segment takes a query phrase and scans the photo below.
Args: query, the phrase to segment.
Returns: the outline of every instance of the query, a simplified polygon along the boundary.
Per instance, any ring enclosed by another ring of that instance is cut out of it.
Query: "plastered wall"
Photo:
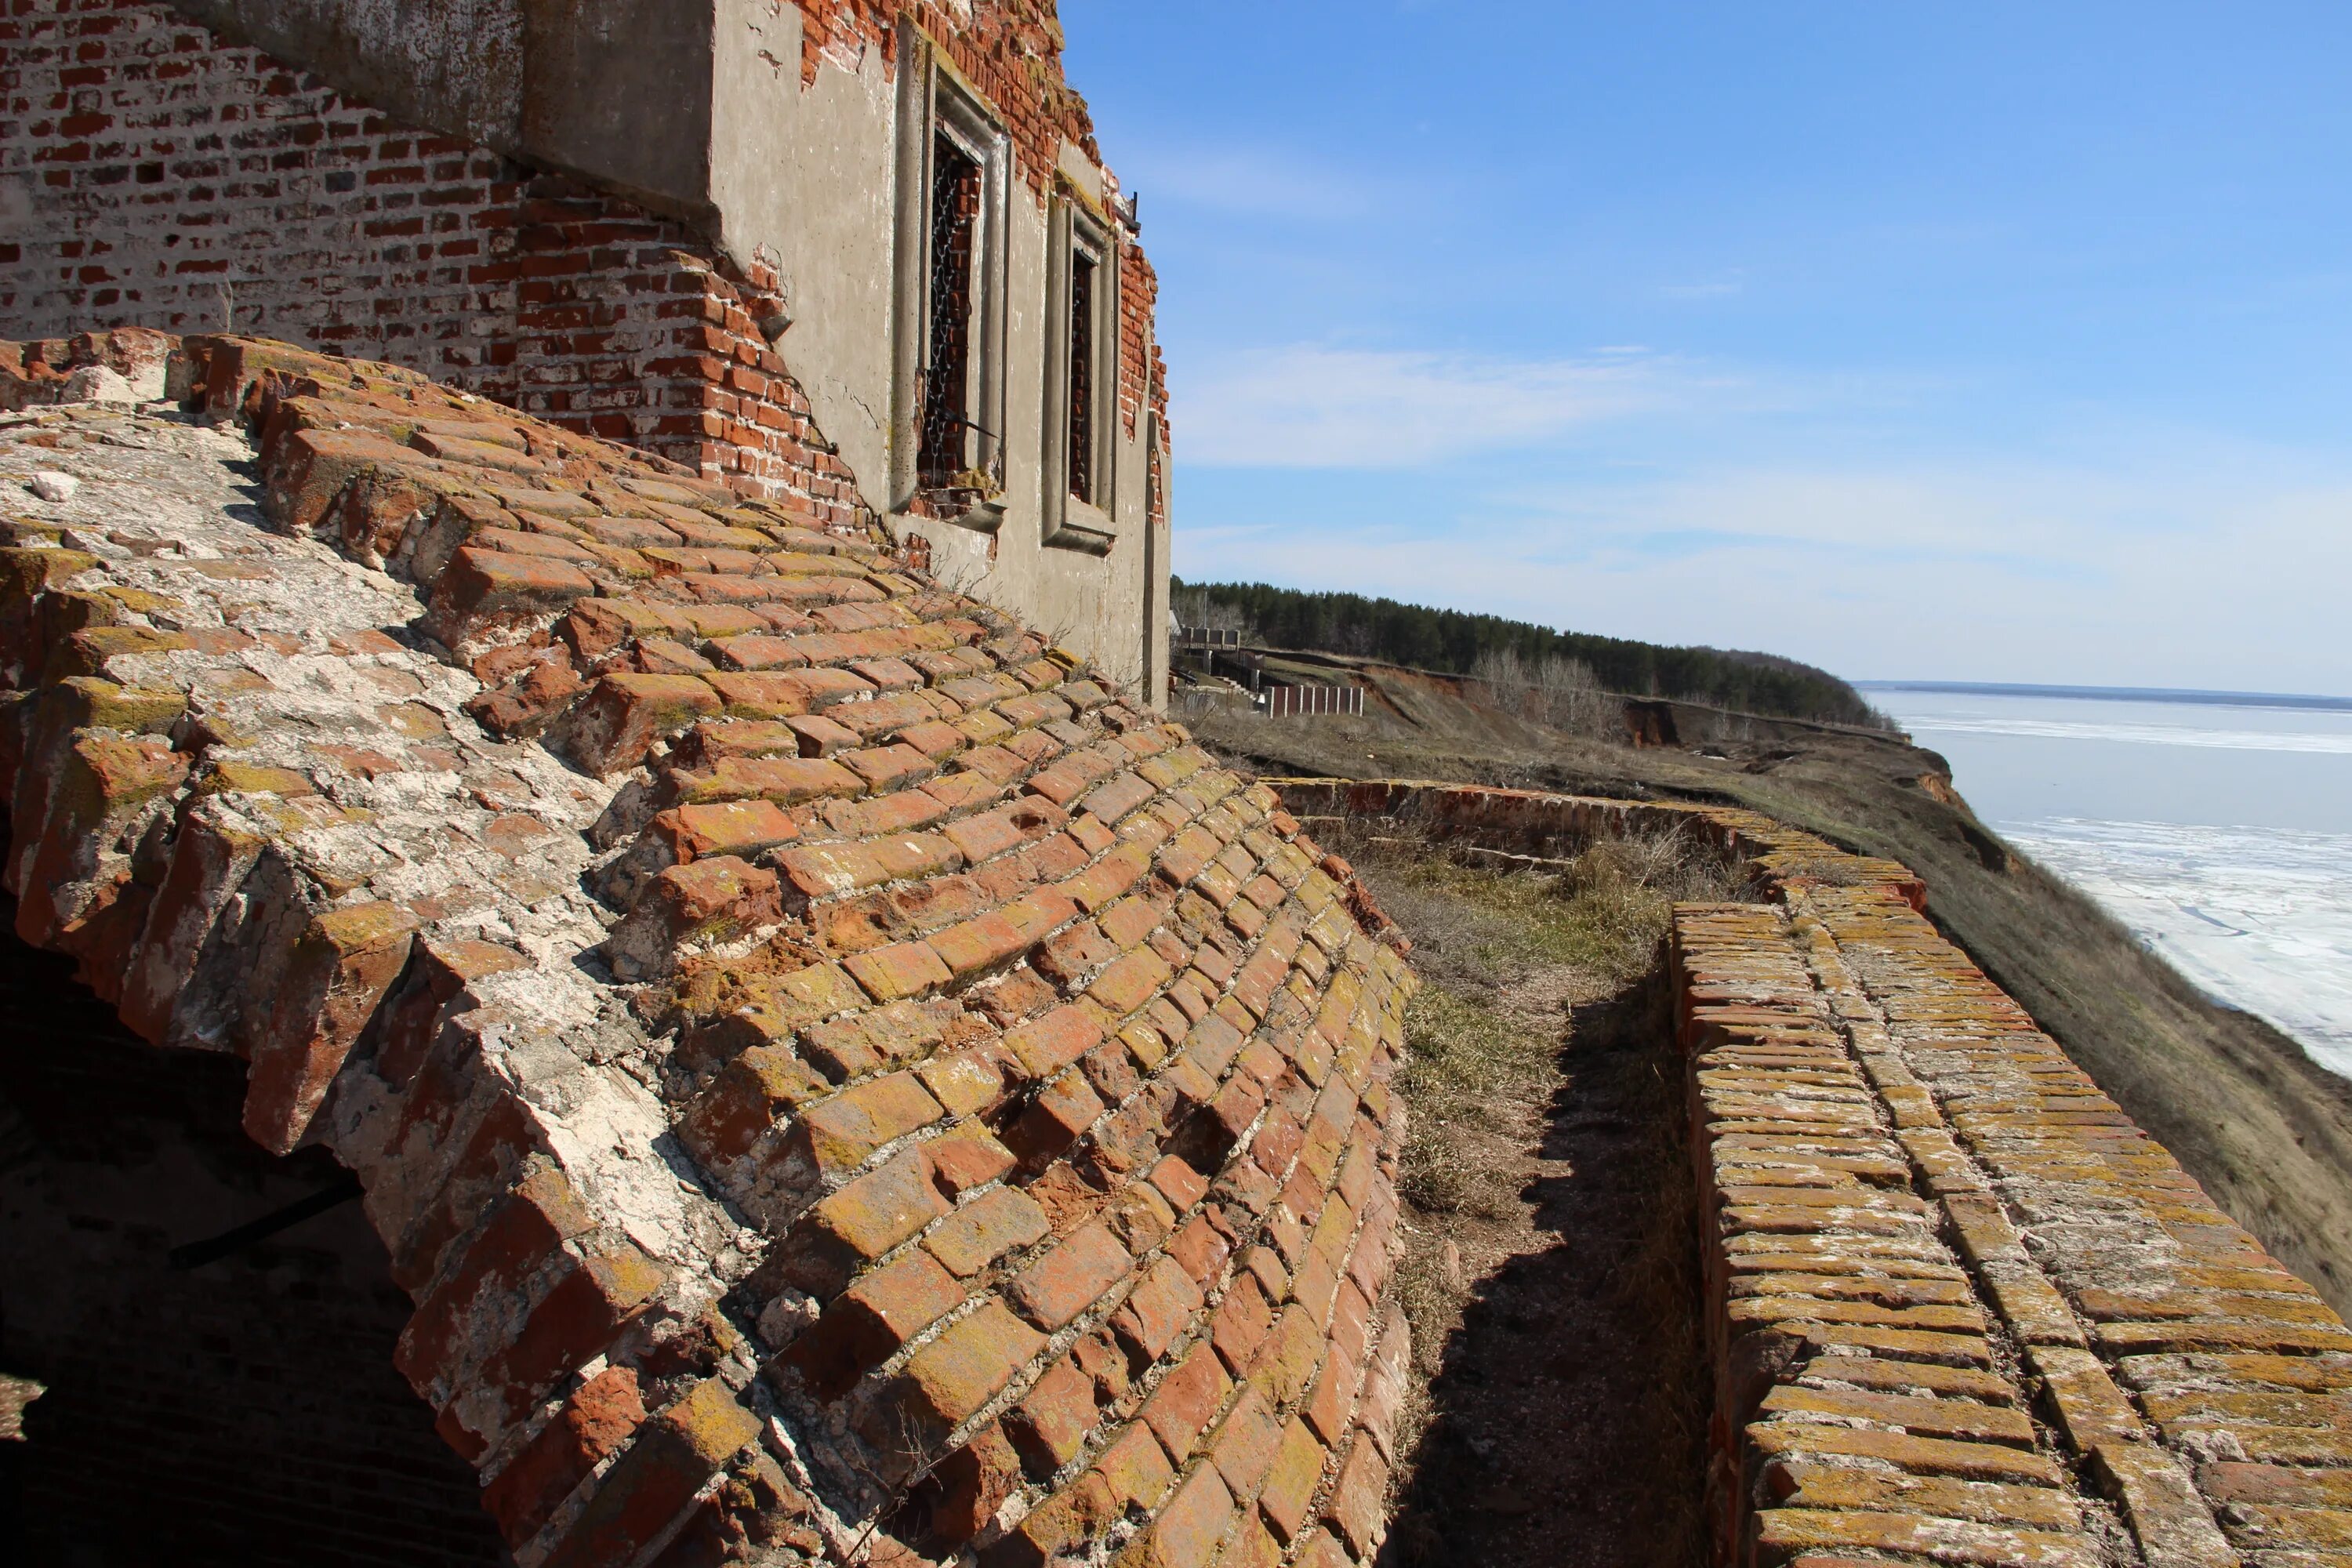
[[[0,121],[0,330],[28,339],[112,325],[261,331],[414,365],[601,435],[651,444],[769,493],[854,498],[927,543],[948,577],[1090,654],[1155,703],[1162,700],[1168,511],[1150,444],[1164,437],[1165,380],[1150,328],[1156,281],[1129,233],[1119,234],[1116,491],[1108,537],[1080,550],[1047,546],[1048,197],[1062,180],[1118,219],[1116,182],[1100,164],[1083,103],[1062,80],[1054,8],[1037,0],[915,8],[938,59],[1002,121],[1014,152],[1007,229],[1002,523],[987,534],[952,525],[892,491],[892,365],[897,335],[898,58],[911,44],[887,10],[846,0],[646,0],[586,7],[551,0],[38,0],[0,24],[17,71]],[[719,275],[757,298],[690,280]],[[785,315],[793,325],[771,344],[761,331]],[[534,195],[564,204],[551,223]]]

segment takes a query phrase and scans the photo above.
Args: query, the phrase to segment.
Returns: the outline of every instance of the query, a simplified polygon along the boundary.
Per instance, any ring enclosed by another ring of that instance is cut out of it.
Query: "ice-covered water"
[[[2125,700],[2107,696],[1874,688],[1869,693],[1924,745],[1946,754],[1961,794],[2011,843],[2090,894],[2214,997],[2267,1018],[2334,1070],[2352,1076],[2352,710],[2242,702]]]

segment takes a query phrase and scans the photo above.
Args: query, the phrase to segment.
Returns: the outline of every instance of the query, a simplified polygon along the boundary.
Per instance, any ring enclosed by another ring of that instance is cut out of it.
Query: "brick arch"
[[[0,1369],[44,1385],[25,1415],[26,1440],[0,1446],[0,1537],[26,1560],[63,1564],[151,1561],[295,1568],[431,1562],[488,1568],[508,1560],[468,1468],[449,1453],[390,1360],[411,1305],[391,1279],[385,1251],[354,1205],[316,1205],[341,1195],[345,1177],[323,1149],[272,1157],[239,1129],[245,1074],[234,1059],[147,1047],[68,977],[70,965],[0,934]],[[282,1221],[310,1205],[308,1215],[258,1236],[257,1221]]]

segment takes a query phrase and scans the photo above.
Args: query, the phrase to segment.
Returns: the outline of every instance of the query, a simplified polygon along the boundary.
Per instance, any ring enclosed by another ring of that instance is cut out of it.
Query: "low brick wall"
[[[1293,811],[1370,816],[1495,851],[1549,856],[1616,834],[1693,833],[1748,869],[1759,902],[1678,908],[1670,954],[1700,1192],[1714,1399],[1709,1497],[1718,1563],[1848,1568],[1865,1563],[2314,1567],[2344,1563],[2352,1542],[2352,1332],[2315,1292],[2272,1258],[1923,917],[1925,889],[1910,873],[1739,812],[1407,782],[1285,781]]]
[[[58,405],[0,419],[0,479],[66,479],[0,529],[0,771],[19,934],[58,952],[146,1039],[244,1058],[246,1131],[272,1151],[318,1143],[359,1175],[395,1282],[416,1301],[396,1356],[525,1568],[975,1555],[982,1563],[1368,1563],[1381,1543],[1405,1331],[1388,1297],[1402,1115],[1388,1086],[1413,983],[1388,922],[1264,785],[1240,780],[1076,658],[915,572],[875,535],[513,413],[405,370],[223,336],[180,344],[168,373],[206,423],[121,405]],[[136,367],[148,344],[97,337],[70,355]],[[8,377],[0,380],[37,400],[73,379]]]
[[[1926,910],[1926,885],[1916,875],[1896,862],[1850,854],[1811,834],[1789,828],[1760,813],[1728,807],[1572,796],[1545,792],[1407,780],[1357,781],[1283,777],[1269,781],[1300,816],[1382,818],[1436,841],[1453,840],[1493,850],[1541,857],[1571,855],[1599,840],[1645,836],[1685,836],[1740,871],[1761,894],[1774,895],[1795,880],[1861,880],[1892,889],[1919,911]]]

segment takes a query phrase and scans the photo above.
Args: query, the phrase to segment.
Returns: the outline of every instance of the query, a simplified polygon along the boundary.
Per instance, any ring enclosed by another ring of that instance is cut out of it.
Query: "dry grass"
[[[1655,970],[1674,901],[1733,896],[1725,871],[1675,837],[1600,844],[1557,868],[1536,870],[1476,864],[1424,841],[1352,835],[1336,841],[1415,943],[1414,962],[1425,983],[1406,1017],[1410,1056],[1397,1080],[1412,1118],[1399,1182],[1408,1232],[1396,1287],[1415,1334],[1413,1380],[1399,1436],[1414,1459],[1402,1473],[1397,1555],[1412,1562],[1687,1562],[1699,1487],[1687,1457],[1696,1451],[1695,1276],[1677,1099],[1661,1065]],[[1611,1410],[1608,1455],[1592,1459],[1616,1498],[1576,1497],[1587,1533],[1602,1542],[1619,1526],[1648,1531],[1657,1551],[1614,1558],[1562,1538],[1555,1502],[1538,1503],[1495,1479],[1547,1456],[1510,1450],[1518,1435],[1498,1401],[1520,1384],[1540,1389],[1549,1422],[1595,1403]],[[1548,1325],[1537,1335],[1549,1376],[1504,1364],[1527,1350],[1487,1320],[1521,1321],[1531,1313]]]

